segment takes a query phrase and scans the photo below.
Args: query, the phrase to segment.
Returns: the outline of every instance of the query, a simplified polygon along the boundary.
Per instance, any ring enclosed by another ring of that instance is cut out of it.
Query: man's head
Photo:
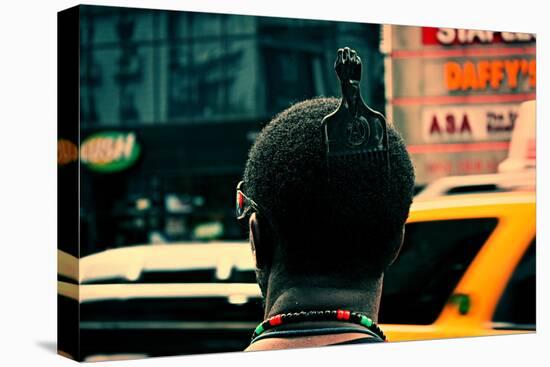
[[[251,220],[252,238],[258,265],[263,273],[275,271],[288,277],[314,277],[318,276],[345,281],[359,281],[366,278],[378,278],[396,257],[402,243],[404,226],[412,200],[414,181],[414,171],[403,140],[392,126],[388,126],[390,167],[392,173],[387,177],[379,162],[368,160],[342,162],[330,168],[330,181],[328,180],[324,135],[321,123],[323,117],[332,112],[339,106],[339,100],[334,98],[319,98],[298,103],[276,116],[262,131],[250,151],[244,174],[244,193],[260,207]]]

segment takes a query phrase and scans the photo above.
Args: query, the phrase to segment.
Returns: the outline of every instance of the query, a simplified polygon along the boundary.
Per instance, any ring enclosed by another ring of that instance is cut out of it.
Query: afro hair
[[[316,98],[295,104],[279,114],[261,131],[250,151],[243,177],[245,191],[260,207],[259,218],[265,217],[270,225],[267,231],[283,255],[284,269],[291,274],[336,276],[340,274],[348,277],[365,276],[377,276],[384,272],[397,253],[401,243],[403,226],[408,216],[414,190],[414,170],[404,141],[392,125],[388,123],[388,139],[391,175],[383,175],[383,162],[374,160],[343,161],[330,169],[330,180],[327,180],[326,152],[323,130],[320,125],[323,117],[332,112],[338,107],[340,100],[335,98]]]

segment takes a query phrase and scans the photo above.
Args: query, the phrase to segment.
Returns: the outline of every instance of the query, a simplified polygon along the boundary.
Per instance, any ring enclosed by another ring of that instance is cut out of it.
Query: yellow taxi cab
[[[379,321],[390,341],[399,341],[519,333],[535,330],[535,273],[536,207],[534,192],[507,192],[442,196],[437,198],[415,199],[407,225],[406,239],[402,253],[385,277],[383,294]]]

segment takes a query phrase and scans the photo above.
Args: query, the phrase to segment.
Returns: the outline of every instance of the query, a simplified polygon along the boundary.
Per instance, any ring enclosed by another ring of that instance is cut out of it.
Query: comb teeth
[[[363,160],[374,161],[382,161],[388,159],[388,150],[381,150],[379,151],[359,151],[347,153],[348,152],[343,152],[329,153],[328,158],[333,161],[339,161],[346,162],[358,160],[365,161]]]
[[[362,163],[376,167],[380,170],[379,174],[389,174],[390,170],[389,152],[386,150],[382,150],[378,151],[363,151],[351,153],[335,153],[327,155],[327,166],[329,177],[330,179],[330,168],[342,165],[347,165],[355,163]]]

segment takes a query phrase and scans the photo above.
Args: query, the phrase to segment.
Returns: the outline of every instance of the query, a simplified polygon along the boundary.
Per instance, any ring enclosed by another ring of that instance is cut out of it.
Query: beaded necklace
[[[307,321],[345,321],[364,326],[383,341],[386,341],[386,337],[380,328],[367,316],[357,312],[339,309],[337,310],[313,311],[307,311],[279,314],[275,315],[265,320],[257,326],[252,336],[252,341],[266,331],[281,325],[285,325]]]

